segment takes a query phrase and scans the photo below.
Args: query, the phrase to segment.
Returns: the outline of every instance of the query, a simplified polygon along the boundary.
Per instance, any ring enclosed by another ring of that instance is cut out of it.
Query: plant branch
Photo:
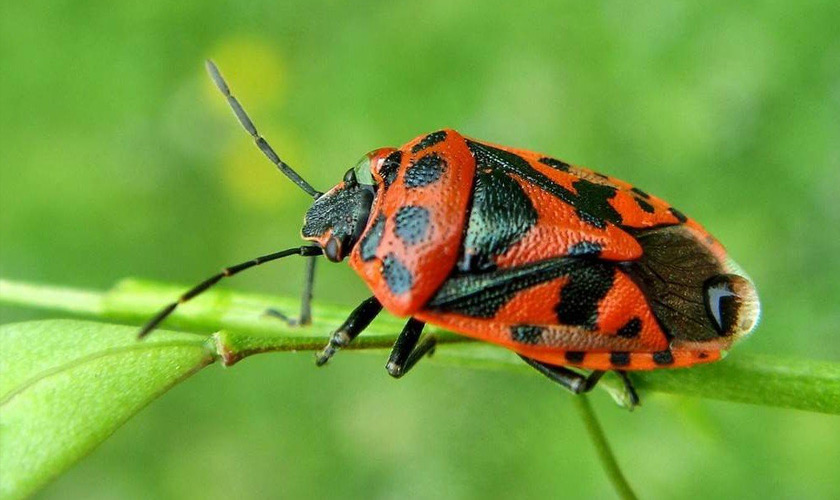
[[[636,496],[620,468],[608,442],[601,426],[593,410],[586,394],[581,394],[574,398],[574,403],[592,441],[599,459],[611,484],[620,498],[627,500],[636,500]]]
[[[658,392],[835,414],[840,414],[840,363],[755,355],[744,352],[742,348],[722,362],[680,370],[661,370],[632,373],[635,385],[641,393]],[[331,331],[347,317],[350,308],[317,304],[313,309],[313,324],[306,327],[289,327],[283,322],[262,315],[267,308],[274,307],[289,311],[297,310],[299,303],[294,299],[219,290],[213,290],[183,306],[167,322],[167,328],[204,334],[219,332],[211,338],[222,363],[230,365],[252,354],[263,352],[320,349]],[[106,293],[4,280],[0,280],[0,303],[62,312],[78,316],[140,326],[162,306],[183,291],[182,287],[135,280],[123,280]],[[510,352],[487,344],[475,342],[432,327],[441,345],[449,344],[437,351],[432,361],[485,369],[503,369],[527,373],[528,369]],[[390,347],[404,322],[383,313],[350,348],[364,350]],[[610,393],[619,403],[623,402],[623,385],[617,378],[607,376],[599,386]]]

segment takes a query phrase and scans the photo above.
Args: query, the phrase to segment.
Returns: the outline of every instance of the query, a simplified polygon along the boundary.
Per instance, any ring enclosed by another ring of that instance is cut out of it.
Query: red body
[[[750,331],[757,320],[757,305],[743,314],[734,335],[707,334],[694,324],[700,334],[682,335],[678,327],[701,313],[691,297],[680,303],[680,289],[643,284],[650,273],[673,273],[667,280],[694,284],[692,270],[677,259],[666,266],[653,260],[653,254],[669,257],[674,252],[661,242],[674,240],[688,260],[700,260],[700,267],[723,273],[736,272],[720,243],[695,221],[686,217],[664,201],[634,188],[628,183],[535,153],[471,140],[449,129],[419,137],[398,149],[380,149],[369,155],[376,196],[362,237],[349,254],[349,263],[388,311],[396,315],[412,317],[470,337],[498,344],[540,362],[599,370],[637,370],[685,366],[717,360],[734,339]],[[497,292],[481,291],[483,275]],[[665,318],[671,300],[679,314]],[[447,301],[448,293],[461,297]],[[531,270],[543,264],[546,270]]]

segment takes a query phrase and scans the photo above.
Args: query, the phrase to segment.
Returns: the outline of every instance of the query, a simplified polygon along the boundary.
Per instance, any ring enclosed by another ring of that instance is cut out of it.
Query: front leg
[[[340,348],[346,346],[364,330],[382,310],[382,305],[376,297],[373,296],[361,303],[350,315],[345,321],[332,335],[327,345],[316,357],[316,364],[320,366],[324,365]]]

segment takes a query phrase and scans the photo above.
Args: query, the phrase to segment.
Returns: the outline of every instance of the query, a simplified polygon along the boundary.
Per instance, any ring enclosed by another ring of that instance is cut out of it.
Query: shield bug
[[[434,337],[420,338],[426,323],[508,348],[541,373],[576,394],[591,390],[606,371],[615,371],[623,378],[631,403],[639,403],[627,371],[684,367],[718,360],[729,347],[755,329],[760,309],[756,290],[749,278],[729,259],[723,246],[702,226],[667,203],[623,181],[534,152],[501,146],[466,137],[448,128],[420,136],[399,148],[380,148],[369,153],[326,193],[318,192],[281,159],[260,134],[211,61],[206,64],[211,77],[261,151],[300,188],[314,199],[304,218],[301,236],[312,244],[276,252],[227,268],[191,289],[149,321],[139,334],[147,335],[178,306],[226,278],[257,265],[293,255],[309,257],[307,283],[300,318],[294,319],[275,313],[291,323],[307,323],[315,258],[321,254],[334,263],[346,260],[373,292],[332,335],[316,362],[322,365],[363,331],[383,308],[408,320],[393,347],[386,366],[388,373],[399,378],[435,347]]]

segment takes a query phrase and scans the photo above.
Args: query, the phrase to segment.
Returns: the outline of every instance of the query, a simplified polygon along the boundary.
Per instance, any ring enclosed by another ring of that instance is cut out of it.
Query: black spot
[[[578,196],[575,206],[579,217],[584,221],[596,227],[601,228],[606,227],[606,221],[612,222],[616,224],[621,224],[622,218],[620,214],[609,204],[608,200],[615,197],[617,191],[615,187],[594,183],[584,179],[580,179],[573,184]]]
[[[428,210],[422,207],[414,206],[402,206],[394,216],[395,224],[395,234],[408,245],[413,245],[422,241],[427,238],[429,231],[430,214]]]
[[[411,273],[399,259],[395,254],[389,253],[385,258],[383,262],[383,274],[387,284],[392,293],[399,295],[409,291],[413,285],[413,278]]]
[[[360,243],[360,256],[362,260],[366,262],[372,260],[375,256],[385,230],[385,217],[381,214],[379,214],[371,227],[363,237]]]
[[[669,212],[677,218],[680,223],[685,223],[688,219],[685,215],[678,210],[670,206],[669,211]]]
[[[434,132],[427,135],[419,142],[412,147],[411,152],[416,153],[433,145],[441,142],[445,140],[447,136],[447,132],[442,130],[440,131]]]
[[[630,190],[641,197],[645,199],[649,199],[650,197],[651,196],[642,190],[635,187],[634,187]]]
[[[485,271],[493,268],[495,257],[503,254],[524,237],[537,221],[537,213],[531,201],[519,183],[498,168],[481,168],[476,172],[472,205],[467,223],[463,246],[464,252],[458,266],[461,271]]]
[[[623,326],[616,332],[619,337],[630,339],[635,338],[639,335],[642,325],[640,318],[635,317],[631,319]]]
[[[389,187],[396,179],[400,166],[402,158],[402,152],[398,150],[393,152],[384,159],[380,169],[380,175],[382,176],[384,185],[385,188]]]
[[[704,352],[701,352],[697,354],[697,357],[700,359],[706,359],[709,357],[708,353]]]
[[[478,165],[487,165],[494,166],[508,173],[514,174],[526,182],[540,188],[561,200],[575,207],[582,220],[596,227],[601,228],[605,227],[607,222],[621,225],[622,219],[619,213],[606,201],[615,196],[616,188],[594,183],[584,180],[577,181],[574,186],[577,192],[572,191],[557,183],[535,169],[523,158],[513,153],[471,141],[467,143]]]
[[[513,341],[524,344],[533,345],[539,344],[542,340],[542,335],[545,330],[544,327],[529,325],[518,325],[511,327],[511,337]]]
[[[630,353],[622,351],[610,352],[610,363],[615,366],[627,366],[630,362]]]
[[[639,207],[644,211],[648,213],[654,213],[655,211],[654,207],[649,203],[643,199],[638,197],[634,197],[634,199]]]
[[[600,302],[612,288],[615,270],[612,265],[600,261],[587,259],[585,265],[579,266],[568,274],[569,280],[560,291],[560,302],[554,307],[559,323],[566,325],[581,326],[588,329],[595,329],[598,319],[598,307]]]
[[[564,358],[571,363],[579,363],[583,362],[586,353],[581,351],[566,351],[564,354]]]
[[[567,252],[567,256],[571,257],[588,256],[599,256],[602,250],[602,246],[599,242],[582,241],[570,246]]]
[[[570,168],[570,165],[562,161],[553,158],[547,157],[543,157],[538,160],[539,162],[558,170],[565,172],[569,172]]]
[[[408,167],[404,176],[404,183],[409,188],[414,188],[426,186],[435,182],[440,179],[446,167],[446,161],[436,153],[430,153],[420,158],[410,165]]]
[[[669,350],[663,350],[665,351],[654,352],[652,357],[655,364],[660,365],[669,365],[674,363],[674,358],[672,352]]]
[[[563,258],[543,261],[511,268],[497,269],[480,273],[470,272],[457,273],[446,280],[427,304],[428,309],[444,312],[452,312],[472,317],[491,318],[520,291],[562,276],[571,275],[575,273],[584,274],[587,267],[600,264],[589,259],[571,258]]]

